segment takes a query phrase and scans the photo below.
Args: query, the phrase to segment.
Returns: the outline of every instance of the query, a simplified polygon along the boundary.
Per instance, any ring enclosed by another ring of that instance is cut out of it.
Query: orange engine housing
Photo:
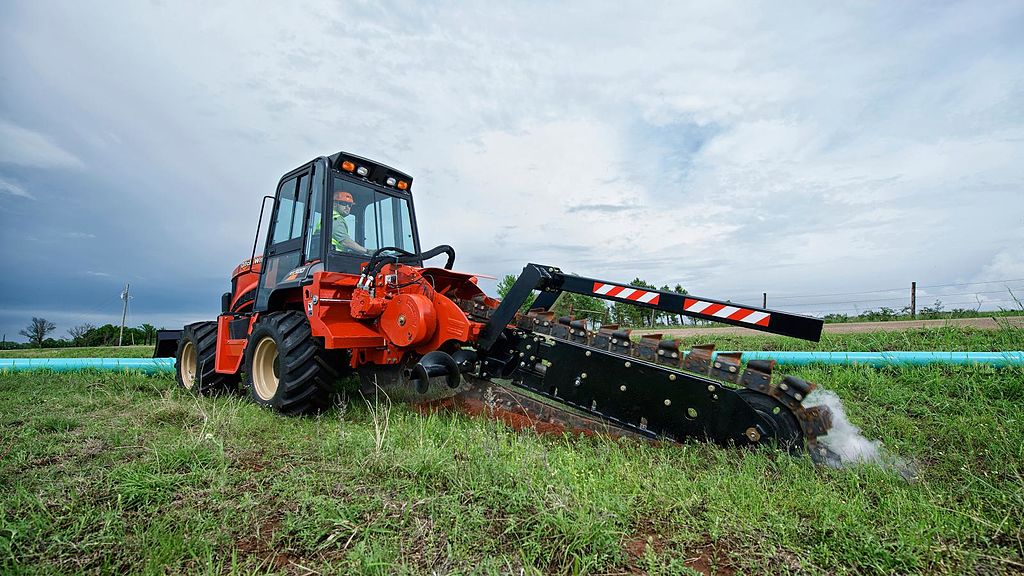
[[[458,301],[485,298],[489,304],[496,305],[497,301],[487,298],[477,285],[475,276],[444,269],[389,264],[382,267],[374,279],[372,292],[359,285],[360,277],[348,273],[316,272],[310,285],[303,288],[303,307],[309,319],[313,336],[323,338],[326,349],[351,349],[353,368],[368,364],[395,365],[411,353],[421,355],[436,350],[450,349],[476,341],[485,324],[471,320],[459,306]]]
[[[436,310],[431,300],[422,294],[399,294],[391,299],[380,318],[380,327],[389,341],[399,347],[410,347],[421,343],[433,336],[437,326],[437,315]]]

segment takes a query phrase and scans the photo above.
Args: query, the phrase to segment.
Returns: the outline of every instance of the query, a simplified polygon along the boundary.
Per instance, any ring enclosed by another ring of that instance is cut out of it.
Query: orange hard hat
[[[352,195],[348,192],[344,191],[337,191],[334,195],[334,200],[337,202],[346,202],[352,204],[356,203],[355,202]]]

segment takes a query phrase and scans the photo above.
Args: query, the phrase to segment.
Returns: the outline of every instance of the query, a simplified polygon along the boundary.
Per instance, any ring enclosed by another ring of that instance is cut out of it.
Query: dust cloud
[[[809,394],[804,403],[806,407],[823,405],[829,408],[832,413],[832,427],[827,435],[818,438],[818,442],[839,456],[839,461],[829,463],[837,467],[845,467],[855,465],[874,465],[897,472],[906,480],[911,481],[917,479],[917,469],[913,462],[895,455],[886,450],[881,441],[868,439],[861,433],[860,429],[849,420],[839,396],[834,392],[820,388]]]

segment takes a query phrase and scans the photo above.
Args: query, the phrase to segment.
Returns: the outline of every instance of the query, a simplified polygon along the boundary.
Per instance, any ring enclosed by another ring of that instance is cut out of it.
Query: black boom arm
[[[550,309],[561,292],[569,292],[712,321],[813,341],[820,340],[823,321],[816,318],[685,294],[647,289],[590,278],[564,274],[560,269],[531,263],[527,265],[486,326],[479,341],[480,347],[485,350],[490,349],[502,331],[514,318],[516,313],[534,289],[541,291],[532,308]]]

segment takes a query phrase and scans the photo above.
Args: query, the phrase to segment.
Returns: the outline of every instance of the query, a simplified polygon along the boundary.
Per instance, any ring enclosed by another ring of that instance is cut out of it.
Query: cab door
[[[309,169],[304,169],[285,178],[279,185],[273,215],[268,231],[267,243],[256,301],[254,307],[254,311],[265,311],[273,291],[285,284],[297,284],[296,277],[301,277],[305,270],[298,270],[298,274],[294,275],[303,263],[304,234],[308,211],[311,179]]]

